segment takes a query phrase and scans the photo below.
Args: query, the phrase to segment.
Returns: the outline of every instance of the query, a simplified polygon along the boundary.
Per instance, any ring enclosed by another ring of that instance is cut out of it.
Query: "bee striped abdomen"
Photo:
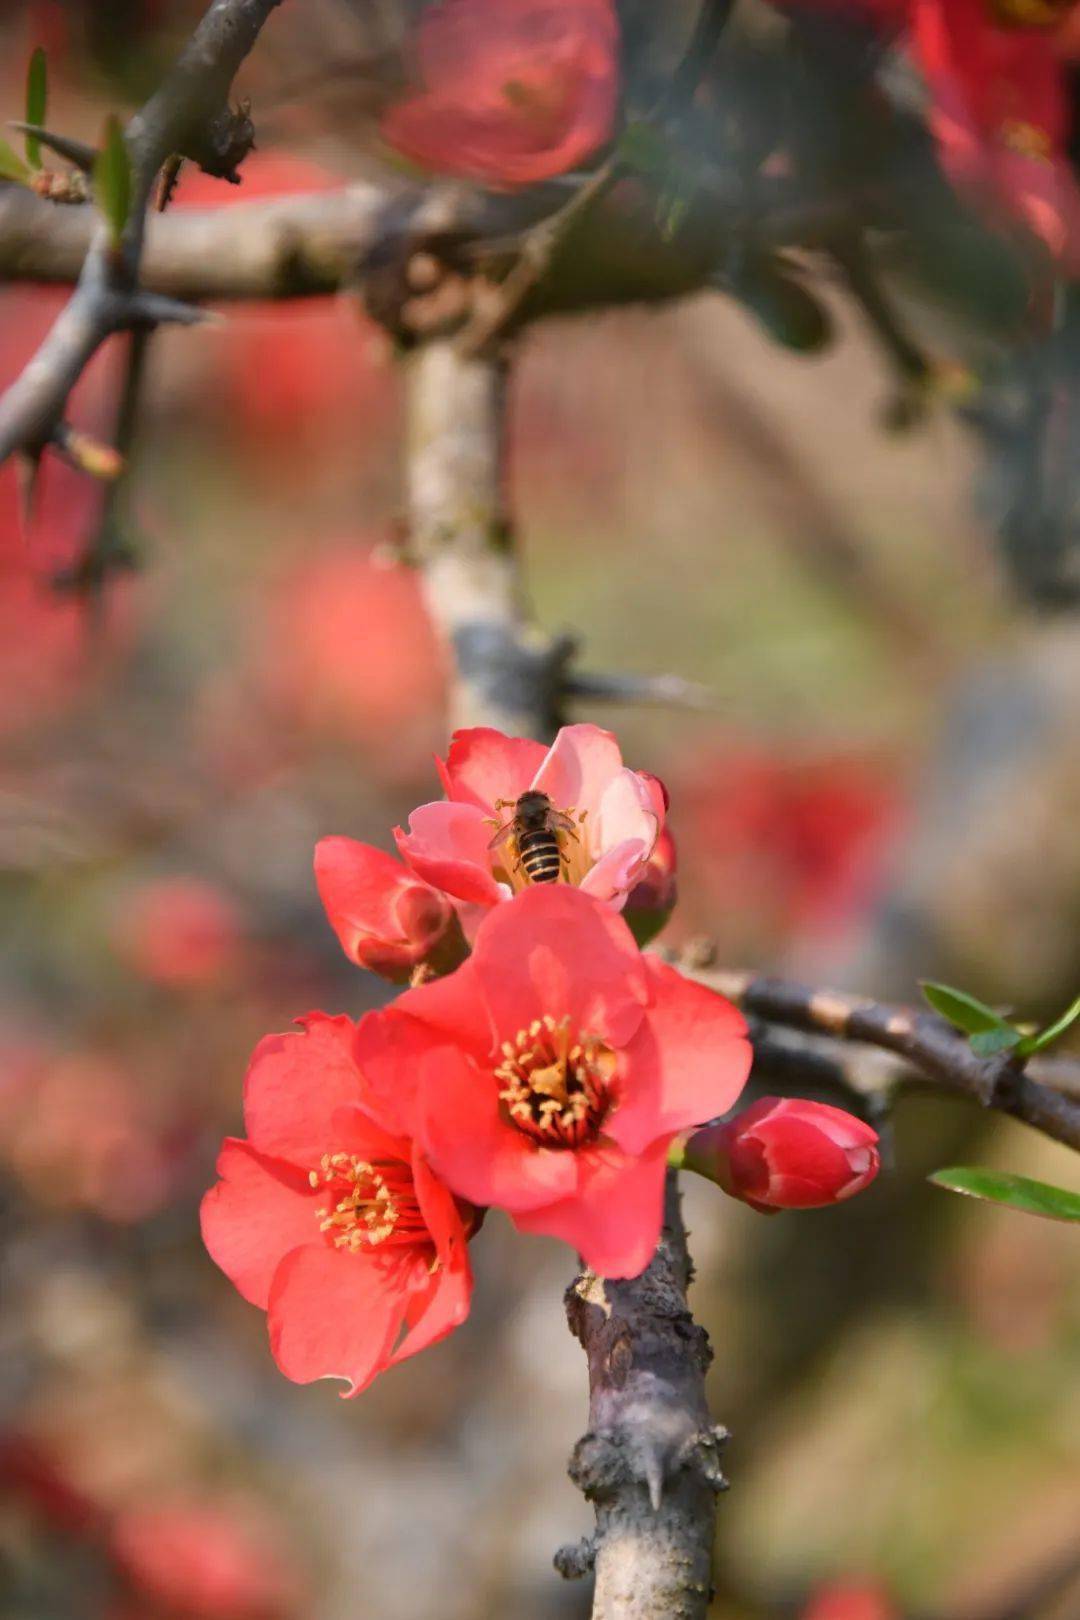
[[[558,881],[561,865],[561,856],[558,841],[554,832],[547,828],[522,832],[517,839],[518,856],[522,867],[529,881],[534,884],[551,883]]]

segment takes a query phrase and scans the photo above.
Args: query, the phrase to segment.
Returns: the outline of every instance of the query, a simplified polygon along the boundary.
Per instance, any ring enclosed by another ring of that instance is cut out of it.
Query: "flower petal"
[[[477,1056],[493,1056],[498,1044],[490,1013],[476,974],[475,961],[471,956],[455,973],[419,986],[400,995],[387,1012],[406,1016],[440,1037],[448,1037]],[[397,1033],[398,1042],[410,1039],[408,1029]]]
[[[389,1261],[382,1255],[348,1253],[321,1243],[293,1250],[279,1265],[271,1287],[268,1311],[271,1351],[280,1370],[295,1383],[307,1383],[330,1376],[350,1383],[349,1395],[359,1394],[388,1363],[410,1299],[413,1267],[412,1254]]]
[[[419,807],[411,813],[407,832],[397,827],[394,834],[400,854],[415,873],[437,888],[463,901],[494,906],[503,896],[492,874],[490,845],[494,832],[490,816],[477,805],[438,801]]]
[[[457,1048],[445,1047],[431,1051],[421,1060],[419,1142],[434,1170],[456,1193],[479,1206],[495,1205],[512,1211],[528,1209],[565,1197],[575,1189],[578,1175],[575,1154],[542,1148],[502,1118],[494,1075],[483,1071]]]
[[[634,838],[620,843],[605,852],[588,871],[581,883],[581,891],[620,910],[647,863],[650,848],[640,839]]]
[[[639,1152],[658,1139],[668,1140],[679,1131],[717,1117],[732,1107],[748,1078],[752,1057],[743,1014],[722,996],[688,980],[668,966],[645,957],[646,969],[654,991],[654,1002],[637,1033],[621,1055],[622,1090],[619,1104],[604,1128],[629,1153]]]
[[[335,1110],[362,1101],[362,1082],[351,1051],[356,1027],[347,1017],[313,1013],[300,1020],[302,1033],[271,1035],[261,1040],[253,1055],[244,1083],[244,1114],[250,1141],[260,1152],[285,1159],[306,1168],[313,1168],[329,1147],[329,1128]]]
[[[561,728],[530,785],[547,794],[558,809],[585,811],[592,817],[598,815],[605,790],[624,767],[618,743],[613,734],[592,724],[582,723]]]
[[[653,795],[647,783],[633,771],[623,769],[612,779],[604,790],[598,809],[595,825],[590,836],[599,852],[607,850],[626,840],[640,839],[646,846],[646,859],[655,845],[662,823],[656,813]]]
[[[487,816],[496,814],[494,807],[498,799],[516,800],[530,785],[545,756],[544,745],[530,739],[512,738],[492,728],[471,728],[456,731],[452,737],[446,761],[437,762],[447,798],[480,807]]]
[[[522,1231],[553,1236],[571,1244],[596,1274],[613,1279],[637,1276],[650,1263],[662,1230],[667,1144],[659,1142],[637,1155],[628,1155],[611,1143],[576,1154],[580,1164],[579,1189],[574,1197],[532,1211],[514,1214],[515,1225]]]
[[[469,1312],[472,1287],[471,1269],[466,1256],[455,1266],[441,1266],[429,1276],[425,1287],[411,1295],[405,1317],[408,1331],[391,1357],[390,1364],[394,1365],[445,1338],[466,1320]]]
[[[258,1153],[244,1140],[226,1138],[217,1161],[218,1183],[204,1195],[201,1207],[201,1233],[209,1254],[245,1299],[265,1310],[275,1270],[284,1256],[298,1246],[320,1240],[311,1189],[304,1174],[292,1166]]]
[[[559,884],[528,889],[489,914],[477,932],[471,964],[500,1039],[511,1038],[534,1019],[547,1013],[558,1021],[566,1015],[576,1030],[599,1035],[618,1047],[628,1041],[641,1022],[649,991],[643,960],[626,925],[611,911],[577,889]]]

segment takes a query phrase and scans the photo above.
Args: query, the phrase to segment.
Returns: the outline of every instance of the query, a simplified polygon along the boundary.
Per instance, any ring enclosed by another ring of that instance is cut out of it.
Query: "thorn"
[[[22,134],[34,136],[45,146],[86,174],[92,172],[97,153],[95,148],[77,140],[47,130],[39,126],[16,120],[7,120],[8,127]]]
[[[136,293],[125,305],[124,313],[125,323],[133,326],[172,323],[190,326],[206,323],[221,324],[221,318],[213,313],[184,302],[162,295],[143,291]]]
[[[603,672],[580,672],[568,676],[563,685],[564,695],[593,701],[666,706],[702,711],[715,710],[719,705],[717,695],[705,686],[670,674],[654,675],[614,674]]]
[[[93,478],[106,482],[115,481],[124,472],[125,460],[119,451],[62,421],[54,431],[51,442],[56,451],[69,465]]]
[[[644,1475],[652,1508],[655,1513],[659,1512],[662,1499],[664,1478],[662,1465],[654,1452],[650,1451],[645,1460],[644,1467]]]

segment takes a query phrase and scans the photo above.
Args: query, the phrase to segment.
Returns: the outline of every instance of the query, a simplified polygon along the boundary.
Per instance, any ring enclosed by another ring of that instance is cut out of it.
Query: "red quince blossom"
[[[236,906],[223,891],[206,881],[185,875],[148,881],[126,897],[113,922],[113,943],[135,972],[148,981],[174,990],[210,985],[231,977],[238,964],[243,945],[243,926]]]
[[[467,950],[459,919],[449,899],[381,850],[345,837],[328,837],[317,843],[314,860],[316,883],[329,919],[348,957],[362,967],[395,981],[406,981],[415,967],[423,962],[436,972],[446,972],[462,960]]]
[[[882,1583],[869,1579],[855,1579],[849,1578],[826,1582],[812,1595],[801,1615],[801,1620],[901,1620],[900,1612]]]
[[[1002,205],[1032,231],[1070,272],[1080,271],[1080,187],[1065,150],[1071,123],[1069,97],[1061,60],[1058,27],[1069,7],[1044,0],[996,0],[911,0],[912,44],[933,96],[931,123],[947,172],[956,184],[1000,210]]]
[[[417,57],[423,91],[392,109],[382,124],[384,137],[397,150],[430,169],[505,187],[521,186],[551,178],[575,167],[609,139],[614,125],[619,91],[618,25],[612,0],[445,0],[424,12],[417,31]]]
[[[244,1108],[248,1140],[225,1139],[216,1169],[221,1179],[202,1201],[202,1231],[207,1250],[245,1298],[267,1311],[272,1354],[281,1372],[298,1383],[341,1377],[356,1395],[381,1371],[448,1335],[468,1314],[471,1280],[466,1241],[476,1213],[461,1206],[431,1170],[415,1142],[382,1111],[351,1056],[355,1027],[348,1018],[315,1013],[301,1020],[302,1032],[266,1037],[255,1050],[245,1083]]]
[[[568,887],[534,888],[490,913],[480,925],[471,957],[452,975],[406,992],[391,1008],[362,1018],[355,1043],[356,1060],[385,1108],[397,1113],[397,1127],[413,1131],[434,1168],[456,1192],[475,1204],[506,1208],[519,1230],[556,1236],[572,1244],[598,1273],[615,1278],[637,1275],[649,1262],[659,1239],[667,1148],[679,1131],[729,1109],[745,1084],[751,1057],[743,1016],[727,1001],[639,952],[624,921],[591,897]]]
[[[867,1186],[879,1171],[878,1135],[870,1126],[845,1111],[805,1099],[765,1097],[725,1123],[710,1126],[691,1137],[685,1149],[683,1164],[717,1182],[726,1192],[760,1210],[821,1207],[850,1198]]]
[[[531,886],[512,836],[498,836],[509,828],[517,800],[528,790],[546,794],[556,815],[563,879],[619,910],[644,871],[664,822],[667,798],[657,778],[625,768],[615,736],[591,724],[562,727],[551,747],[482,727],[454,733],[446,761],[437,761],[447,800],[423,805],[411,814],[407,831],[394,830],[400,854],[412,870],[458,902],[467,931],[476,923],[476,908],[489,908]]]

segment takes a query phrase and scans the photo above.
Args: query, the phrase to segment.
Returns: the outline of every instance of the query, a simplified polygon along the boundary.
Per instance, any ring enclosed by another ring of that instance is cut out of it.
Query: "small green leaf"
[[[121,124],[114,114],[109,116],[104,129],[101,146],[94,163],[93,182],[96,204],[108,224],[115,246],[120,243],[131,209],[132,180],[130,160]]]
[[[946,985],[932,981],[920,981],[923,995],[932,1008],[957,1028],[969,1034],[1013,1030],[1009,1022],[987,1005],[967,993]]]
[[[25,123],[43,128],[46,120],[48,95],[46,53],[40,45],[32,53],[28,68],[26,87],[26,106]],[[27,134],[25,138],[26,160],[33,169],[40,169],[42,165],[40,140],[35,136]]]
[[[0,179],[25,184],[29,181],[31,172],[28,167],[9,144],[0,137]]]
[[[1022,1038],[1019,1030],[1008,1026],[977,1032],[969,1037],[969,1044],[974,1054],[981,1058],[989,1058],[1012,1049],[1018,1050]]]
[[[1045,1218],[1069,1222],[1080,1222],[1080,1194],[1020,1175],[974,1167],[955,1167],[937,1171],[928,1178],[934,1184],[955,1192]]]
[[[1078,996],[1062,1015],[1049,1026],[1037,1034],[1023,1038],[1016,1048],[1016,1056],[1024,1058],[1032,1056],[1043,1050],[1057,1040],[1080,1018],[1080,996]]]
[[[620,163],[643,174],[666,175],[670,173],[675,158],[671,144],[661,131],[653,125],[638,121],[627,124],[618,142],[617,156]]]

